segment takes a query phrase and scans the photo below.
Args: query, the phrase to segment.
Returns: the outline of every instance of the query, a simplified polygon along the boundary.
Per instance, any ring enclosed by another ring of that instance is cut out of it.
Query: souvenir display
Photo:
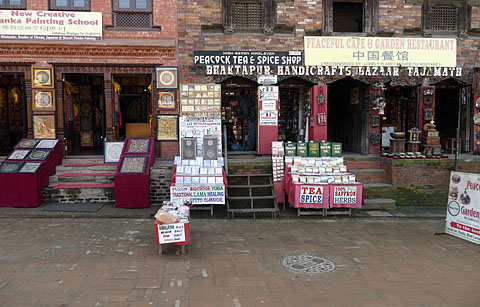
[[[124,156],[121,161],[121,163],[118,174],[144,174],[146,171],[146,169],[148,158],[147,156]]]
[[[18,172],[22,167],[24,164],[24,162],[20,162],[4,161],[0,166],[0,173],[18,173]]]
[[[177,115],[163,114],[158,114],[157,117],[157,140],[178,140],[178,117]]]
[[[159,89],[166,89],[170,88],[171,89],[176,88],[178,87],[177,78],[177,67],[157,67],[156,70],[156,74],[157,86],[155,86]]]
[[[26,160],[45,160],[51,152],[51,150],[39,150],[35,149],[30,152],[26,158]]]
[[[53,88],[53,68],[47,68],[33,67],[32,70],[32,88]]]
[[[180,109],[182,116],[220,116],[221,112],[221,86],[216,84],[209,85],[197,84],[181,84],[180,91]]]
[[[39,148],[50,149],[54,148],[58,142],[58,140],[54,139],[56,140],[40,140],[36,146],[35,148]]]
[[[33,118],[33,134],[34,138],[41,139],[55,139],[55,114],[35,114],[31,117]]]
[[[123,149],[124,143],[122,140],[121,142],[115,141],[105,141],[104,148],[104,163],[115,163],[119,162]]]
[[[176,109],[176,105],[175,92],[158,92],[158,109],[167,109],[174,110]]]
[[[43,90],[35,89],[33,91],[33,110],[36,111],[55,111],[55,94],[53,89],[47,89]]]
[[[150,139],[148,138],[131,138],[128,143],[127,146],[125,153],[128,154],[145,154],[149,153],[150,147]]]
[[[19,150],[17,149],[13,151],[7,159],[10,160],[24,160],[26,156],[27,156],[30,151],[31,150]]]
[[[223,159],[221,156],[216,160],[204,160],[201,156],[193,160],[187,159],[185,160],[180,157],[176,157],[175,160],[176,169],[175,186],[182,186],[215,185],[224,185],[223,178]],[[208,178],[213,177],[212,180]]]
[[[221,119],[219,116],[205,117],[193,117],[181,116],[179,125],[180,129],[180,138],[196,138],[196,147],[197,149],[196,156],[203,156],[203,136],[217,136],[218,142],[217,144],[218,156],[222,156],[221,129]],[[183,145],[184,144],[180,143],[180,152],[183,152]]]
[[[39,141],[40,140],[28,139],[23,139],[14,147],[17,148],[35,148],[35,147]]]
[[[19,173],[36,173],[37,171],[41,166],[43,162],[25,162],[25,163],[21,169],[20,168]]]
[[[282,142],[272,142],[272,161],[273,179],[275,182],[282,181],[284,176],[284,147]]]
[[[189,223],[190,210],[189,206],[184,204],[184,202],[180,202],[164,201],[160,209],[170,214],[176,218],[176,222],[183,223]]]
[[[293,182],[306,183],[330,184],[331,183],[355,183],[356,179],[355,175],[348,172],[347,168],[344,164],[343,157],[322,157],[318,158],[312,157],[285,157],[285,165],[290,168],[291,176]]]

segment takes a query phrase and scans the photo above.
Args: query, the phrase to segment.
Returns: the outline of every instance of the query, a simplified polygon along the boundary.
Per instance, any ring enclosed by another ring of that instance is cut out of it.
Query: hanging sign
[[[159,242],[161,244],[180,242],[184,242],[185,240],[185,224],[183,223],[176,223],[172,224],[158,224],[157,226]]]
[[[451,172],[450,180],[446,221],[445,232],[458,237],[475,243],[480,244],[480,174],[465,173],[457,172]]]
[[[276,106],[277,102],[276,100],[264,100],[266,101],[262,101],[262,110],[276,110]]]
[[[262,75],[258,77],[257,81],[259,84],[266,85],[272,85],[277,83],[278,81],[277,75]]]
[[[274,110],[275,111],[269,111],[261,110],[260,113],[260,119],[259,124],[263,126],[274,126],[278,125],[278,111]]]
[[[275,101],[279,99],[279,95],[278,86],[260,86],[259,89],[259,100],[263,101],[266,100],[275,100]]]
[[[300,198],[299,203],[314,203],[319,204],[323,203],[323,186],[304,186],[302,185],[300,189]]]

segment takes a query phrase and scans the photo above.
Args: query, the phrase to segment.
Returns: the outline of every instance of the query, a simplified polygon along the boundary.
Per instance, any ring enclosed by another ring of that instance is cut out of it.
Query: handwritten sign
[[[179,242],[184,242],[185,240],[185,230],[184,223],[176,223],[174,224],[167,224],[157,225],[158,227],[158,233],[159,243],[162,244],[172,243]]]
[[[323,203],[323,186],[314,186],[302,185],[300,189],[300,198],[299,202],[302,203],[310,203],[319,204]]]
[[[214,204],[225,204],[225,185],[220,185],[216,186],[170,186],[170,201],[191,201],[193,205]]]

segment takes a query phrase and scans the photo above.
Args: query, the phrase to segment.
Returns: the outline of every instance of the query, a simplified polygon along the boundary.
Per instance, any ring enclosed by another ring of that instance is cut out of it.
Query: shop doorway
[[[290,141],[294,142],[301,141],[305,141],[306,125],[309,107],[309,90],[313,85],[312,83],[295,77],[286,79],[278,83],[280,94],[280,100],[279,125],[278,129],[279,141]]]
[[[22,138],[26,137],[26,106],[25,93],[24,76],[19,74],[4,74],[2,73],[0,77],[0,155],[7,155],[18,142]]]
[[[118,133],[117,138],[122,140],[126,137],[151,137],[151,127],[150,122],[152,111],[152,107],[151,94],[148,88],[151,82],[151,75],[114,75],[114,82],[120,85],[121,90],[118,96],[119,102],[120,112],[115,112],[114,116],[116,119],[114,124],[118,129]]]
[[[257,83],[248,79],[240,77],[232,77],[222,82],[222,125],[227,126],[227,147],[229,151],[240,153],[244,153],[248,146],[250,117],[236,121],[235,119],[243,113],[239,103],[241,97],[246,96],[254,103],[258,112]],[[252,151],[256,151],[256,147]]]
[[[368,106],[364,107],[366,102],[364,98],[368,90],[368,86],[361,82],[348,78],[344,78],[340,80],[332,83],[328,87],[328,104],[327,115],[328,119],[327,128],[327,135],[328,141],[343,143],[343,150],[365,154],[369,151],[365,145],[368,128]]]
[[[103,75],[91,74],[64,74],[63,78],[64,82],[64,124],[66,143],[66,150],[69,155],[103,155],[103,144],[105,136],[105,113]]]

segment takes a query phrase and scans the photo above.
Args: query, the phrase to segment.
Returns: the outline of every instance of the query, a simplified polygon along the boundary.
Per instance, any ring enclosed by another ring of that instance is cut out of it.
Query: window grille
[[[459,8],[457,7],[446,5],[435,5],[430,8],[429,16],[430,18],[430,30],[435,31],[458,31],[458,26]]]
[[[152,14],[138,13],[114,13],[114,23],[115,27],[120,28],[152,28]]]
[[[262,2],[244,1],[234,1],[233,4],[233,27],[238,29],[242,29],[261,28],[264,26],[264,20],[265,16],[264,11],[264,6]]]

